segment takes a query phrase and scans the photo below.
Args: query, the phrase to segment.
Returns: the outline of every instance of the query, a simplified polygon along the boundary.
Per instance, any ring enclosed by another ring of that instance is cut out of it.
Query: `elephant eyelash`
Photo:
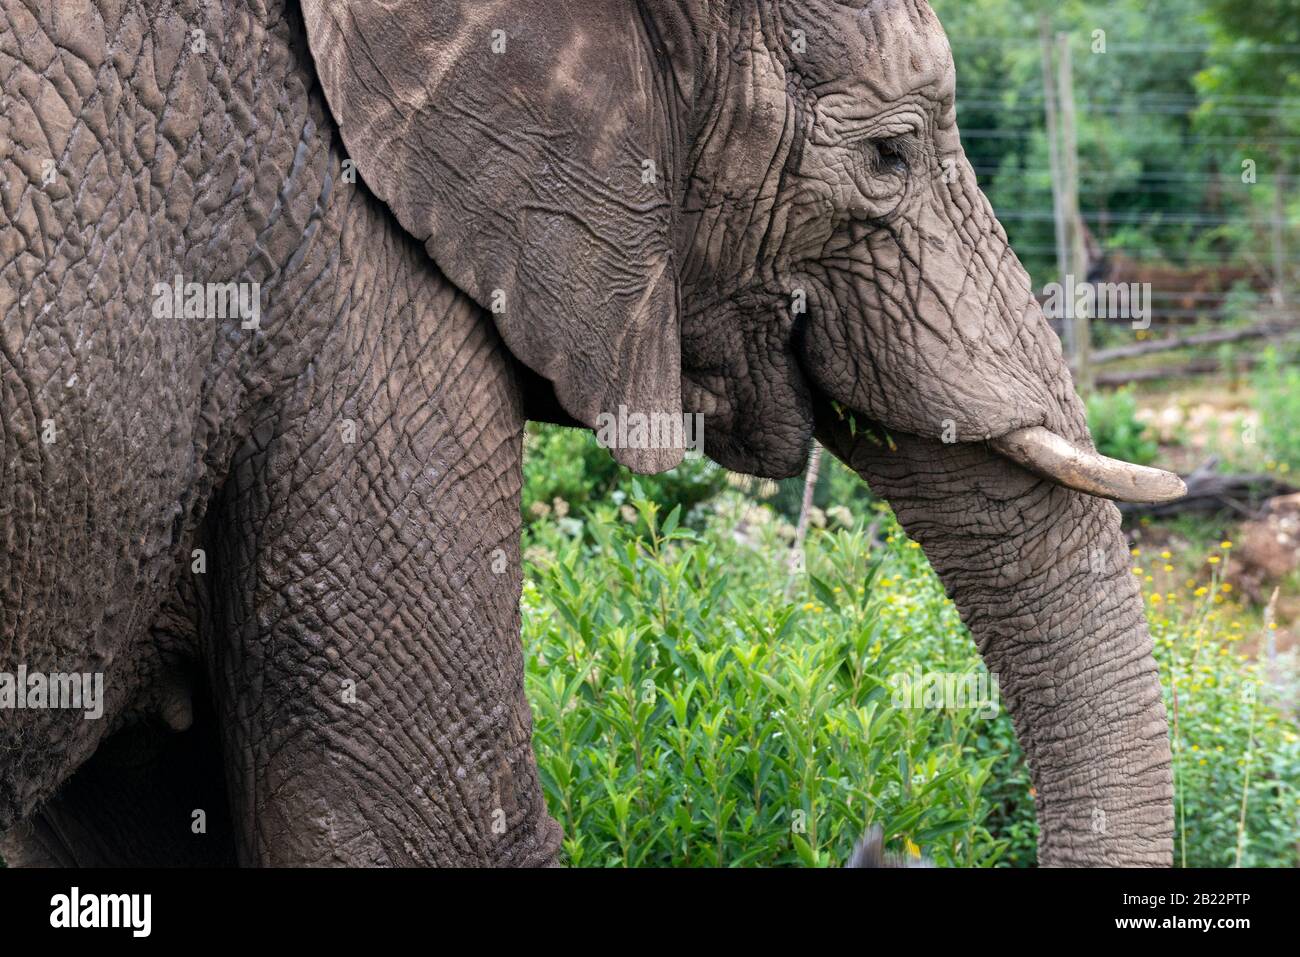
[[[863,140],[863,146],[871,171],[878,174],[888,174],[905,175],[912,166],[918,155],[919,149],[913,137],[906,135],[894,137]]]

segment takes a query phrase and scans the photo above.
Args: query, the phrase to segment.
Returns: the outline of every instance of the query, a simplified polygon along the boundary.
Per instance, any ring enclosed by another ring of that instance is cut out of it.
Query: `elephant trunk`
[[[1132,572],[1118,512],[1112,503],[1040,478],[979,443],[950,444],[904,435],[883,443],[873,434],[856,433],[828,411],[818,423],[818,438],[891,503],[904,529],[922,546],[974,636],[989,671],[996,675],[1032,772],[1040,826],[1039,863],[1045,865],[1169,866],[1172,855],[1173,827],[1171,763],[1166,716],[1139,589]]]

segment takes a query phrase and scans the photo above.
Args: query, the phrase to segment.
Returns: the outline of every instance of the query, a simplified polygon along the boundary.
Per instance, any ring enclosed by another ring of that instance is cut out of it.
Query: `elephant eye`
[[[879,173],[901,175],[908,171],[911,152],[910,146],[905,137],[896,137],[877,139],[868,141],[875,171]]]
[[[904,204],[918,177],[912,175],[912,170],[924,168],[925,148],[919,136],[905,132],[894,136],[865,137],[857,141],[857,160],[853,164],[854,189],[856,194],[850,201],[848,212],[855,220],[879,225],[888,222]]]

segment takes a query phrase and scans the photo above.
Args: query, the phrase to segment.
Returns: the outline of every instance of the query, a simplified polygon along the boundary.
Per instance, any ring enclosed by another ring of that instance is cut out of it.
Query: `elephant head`
[[[366,182],[453,281],[491,312],[510,351],[548,384],[564,413],[587,426],[614,409],[704,414],[706,453],[726,467],[774,478],[799,472],[814,434],[885,496],[937,569],[1001,682],[1036,783],[1044,864],[1164,864],[1172,850],[1170,761],[1165,714],[1143,613],[1112,499],[1162,500],[1182,494],[1178,478],[1097,455],[1058,343],[961,147],[953,60],[941,26],[924,0],[556,2],[540,17],[523,3],[303,0],[312,52],[341,135]],[[614,448],[614,455],[634,469],[653,472],[676,464],[680,449]]]

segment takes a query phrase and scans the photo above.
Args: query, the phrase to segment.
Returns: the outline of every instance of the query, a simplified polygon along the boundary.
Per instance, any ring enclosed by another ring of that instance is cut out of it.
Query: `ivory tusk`
[[[1044,427],[1036,426],[1016,430],[991,441],[990,446],[1000,454],[1029,470],[1060,485],[1095,496],[1124,502],[1158,504],[1176,500],[1186,495],[1186,486],[1178,476],[1169,472],[1116,460],[1079,447]]]

